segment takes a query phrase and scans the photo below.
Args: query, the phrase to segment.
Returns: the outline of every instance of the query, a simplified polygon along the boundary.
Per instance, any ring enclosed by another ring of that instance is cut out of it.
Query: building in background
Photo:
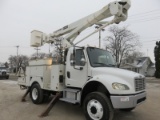
[[[122,66],[121,64],[120,68],[130,70],[141,74],[145,76],[152,77],[154,76],[155,72],[155,65],[151,60],[149,57],[139,57],[137,58],[129,58],[122,61]]]

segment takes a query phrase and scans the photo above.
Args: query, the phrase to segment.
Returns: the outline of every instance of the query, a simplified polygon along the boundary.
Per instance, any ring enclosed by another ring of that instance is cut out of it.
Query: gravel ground
[[[53,108],[47,117],[43,118],[39,118],[38,116],[46,107],[48,103],[40,105],[34,105],[31,101],[28,95],[26,99],[27,101],[23,103],[20,100],[25,91],[19,89],[19,87],[16,82],[17,81],[7,80],[0,80],[0,120],[54,120],[85,120],[83,113],[83,109],[78,106],[73,105],[59,101]],[[152,80],[154,81],[147,80],[147,101],[143,104],[137,107],[136,109],[129,113],[123,112],[116,110],[115,113],[114,120],[159,120],[160,118],[160,84],[160,80],[154,79]]]

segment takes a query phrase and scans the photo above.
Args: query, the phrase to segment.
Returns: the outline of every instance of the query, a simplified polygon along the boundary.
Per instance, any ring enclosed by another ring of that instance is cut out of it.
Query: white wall
[[[153,77],[155,73],[155,68],[151,67],[149,69],[148,67],[147,76],[149,77]]]

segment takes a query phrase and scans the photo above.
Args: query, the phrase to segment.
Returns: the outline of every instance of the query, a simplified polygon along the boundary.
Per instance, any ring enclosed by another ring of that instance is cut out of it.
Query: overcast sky
[[[30,32],[35,29],[41,31],[48,34],[64,26],[73,22],[94,12],[100,9],[107,4],[114,0],[0,0],[0,62],[7,62],[9,55],[17,55],[15,46],[20,45],[19,54],[27,55],[29,56],[36,51],[30,47]],[[131,0],[132,6],[129,12],[129,19],[125,22],[120,25],[128,26],[129,29],[140,36],[140,41],[142,44],[140,51],[144,52],[146,57],[148,53],[148,55],[154,62],[154,57],[153,52],[155,45],[155,40],[160,40],[160,0]],[[89,44],[91,43],[96,45],[98,42],[98,34],[90,38],[81,44]],[[48,45],[41,48],[41,52],[49,52]],[[94,31],[94,26],[85,32],[79,37],[81,37],[89,32],[87,31]],[[103,39],[107,35],[107,27],[106,31],[101,34]]]

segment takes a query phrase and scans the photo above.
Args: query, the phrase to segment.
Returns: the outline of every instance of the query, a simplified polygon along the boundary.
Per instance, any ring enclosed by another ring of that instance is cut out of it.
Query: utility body
[[[61,92],[62,94],[59,100],[66,102],[74,104],[78,104],[83,106],[86,119],[93,120],[111,120],[113,117],[114,109],[119,109],[127,111],[131,111],[139,104],[143,103],[146,98],[145,81],[145,77],[137,73],[117,68],[116,69],[116,64],[110,52],[99,48],[87,46],[88,47],[81,47],[76,45],[79,43],[73,43],[75,39],[82,31],[91,26],[95,24],[103,24],[99,29],[88,35],[81,40],[82,41],[110,24],[119,23],[126,20],[128,15],[128,11],[131,5],[130,0],[123,0],[121,1],[116,1],[110,3],[102,9],[90,15],[60,29],[48,35],[42,32],[35,30],[31,32],[31,46],[35,47],[39,47],[46,43],[54,43],[58,41],[62,42],[62,52],[60,59],[56,58],[37,59],[29,61],[29,66],[27,66],[26,71],[24,76],[19,76],[18,83],[21,87],[25,87],[29,89],[28,91],[33,102],[33,103],[38,104],[42,103],[44,100],[48,99],[51,94],[55,95],[57,93]],[[114,16],[113,20],[107,22],[101,21],[106,18],[110,17]]]

